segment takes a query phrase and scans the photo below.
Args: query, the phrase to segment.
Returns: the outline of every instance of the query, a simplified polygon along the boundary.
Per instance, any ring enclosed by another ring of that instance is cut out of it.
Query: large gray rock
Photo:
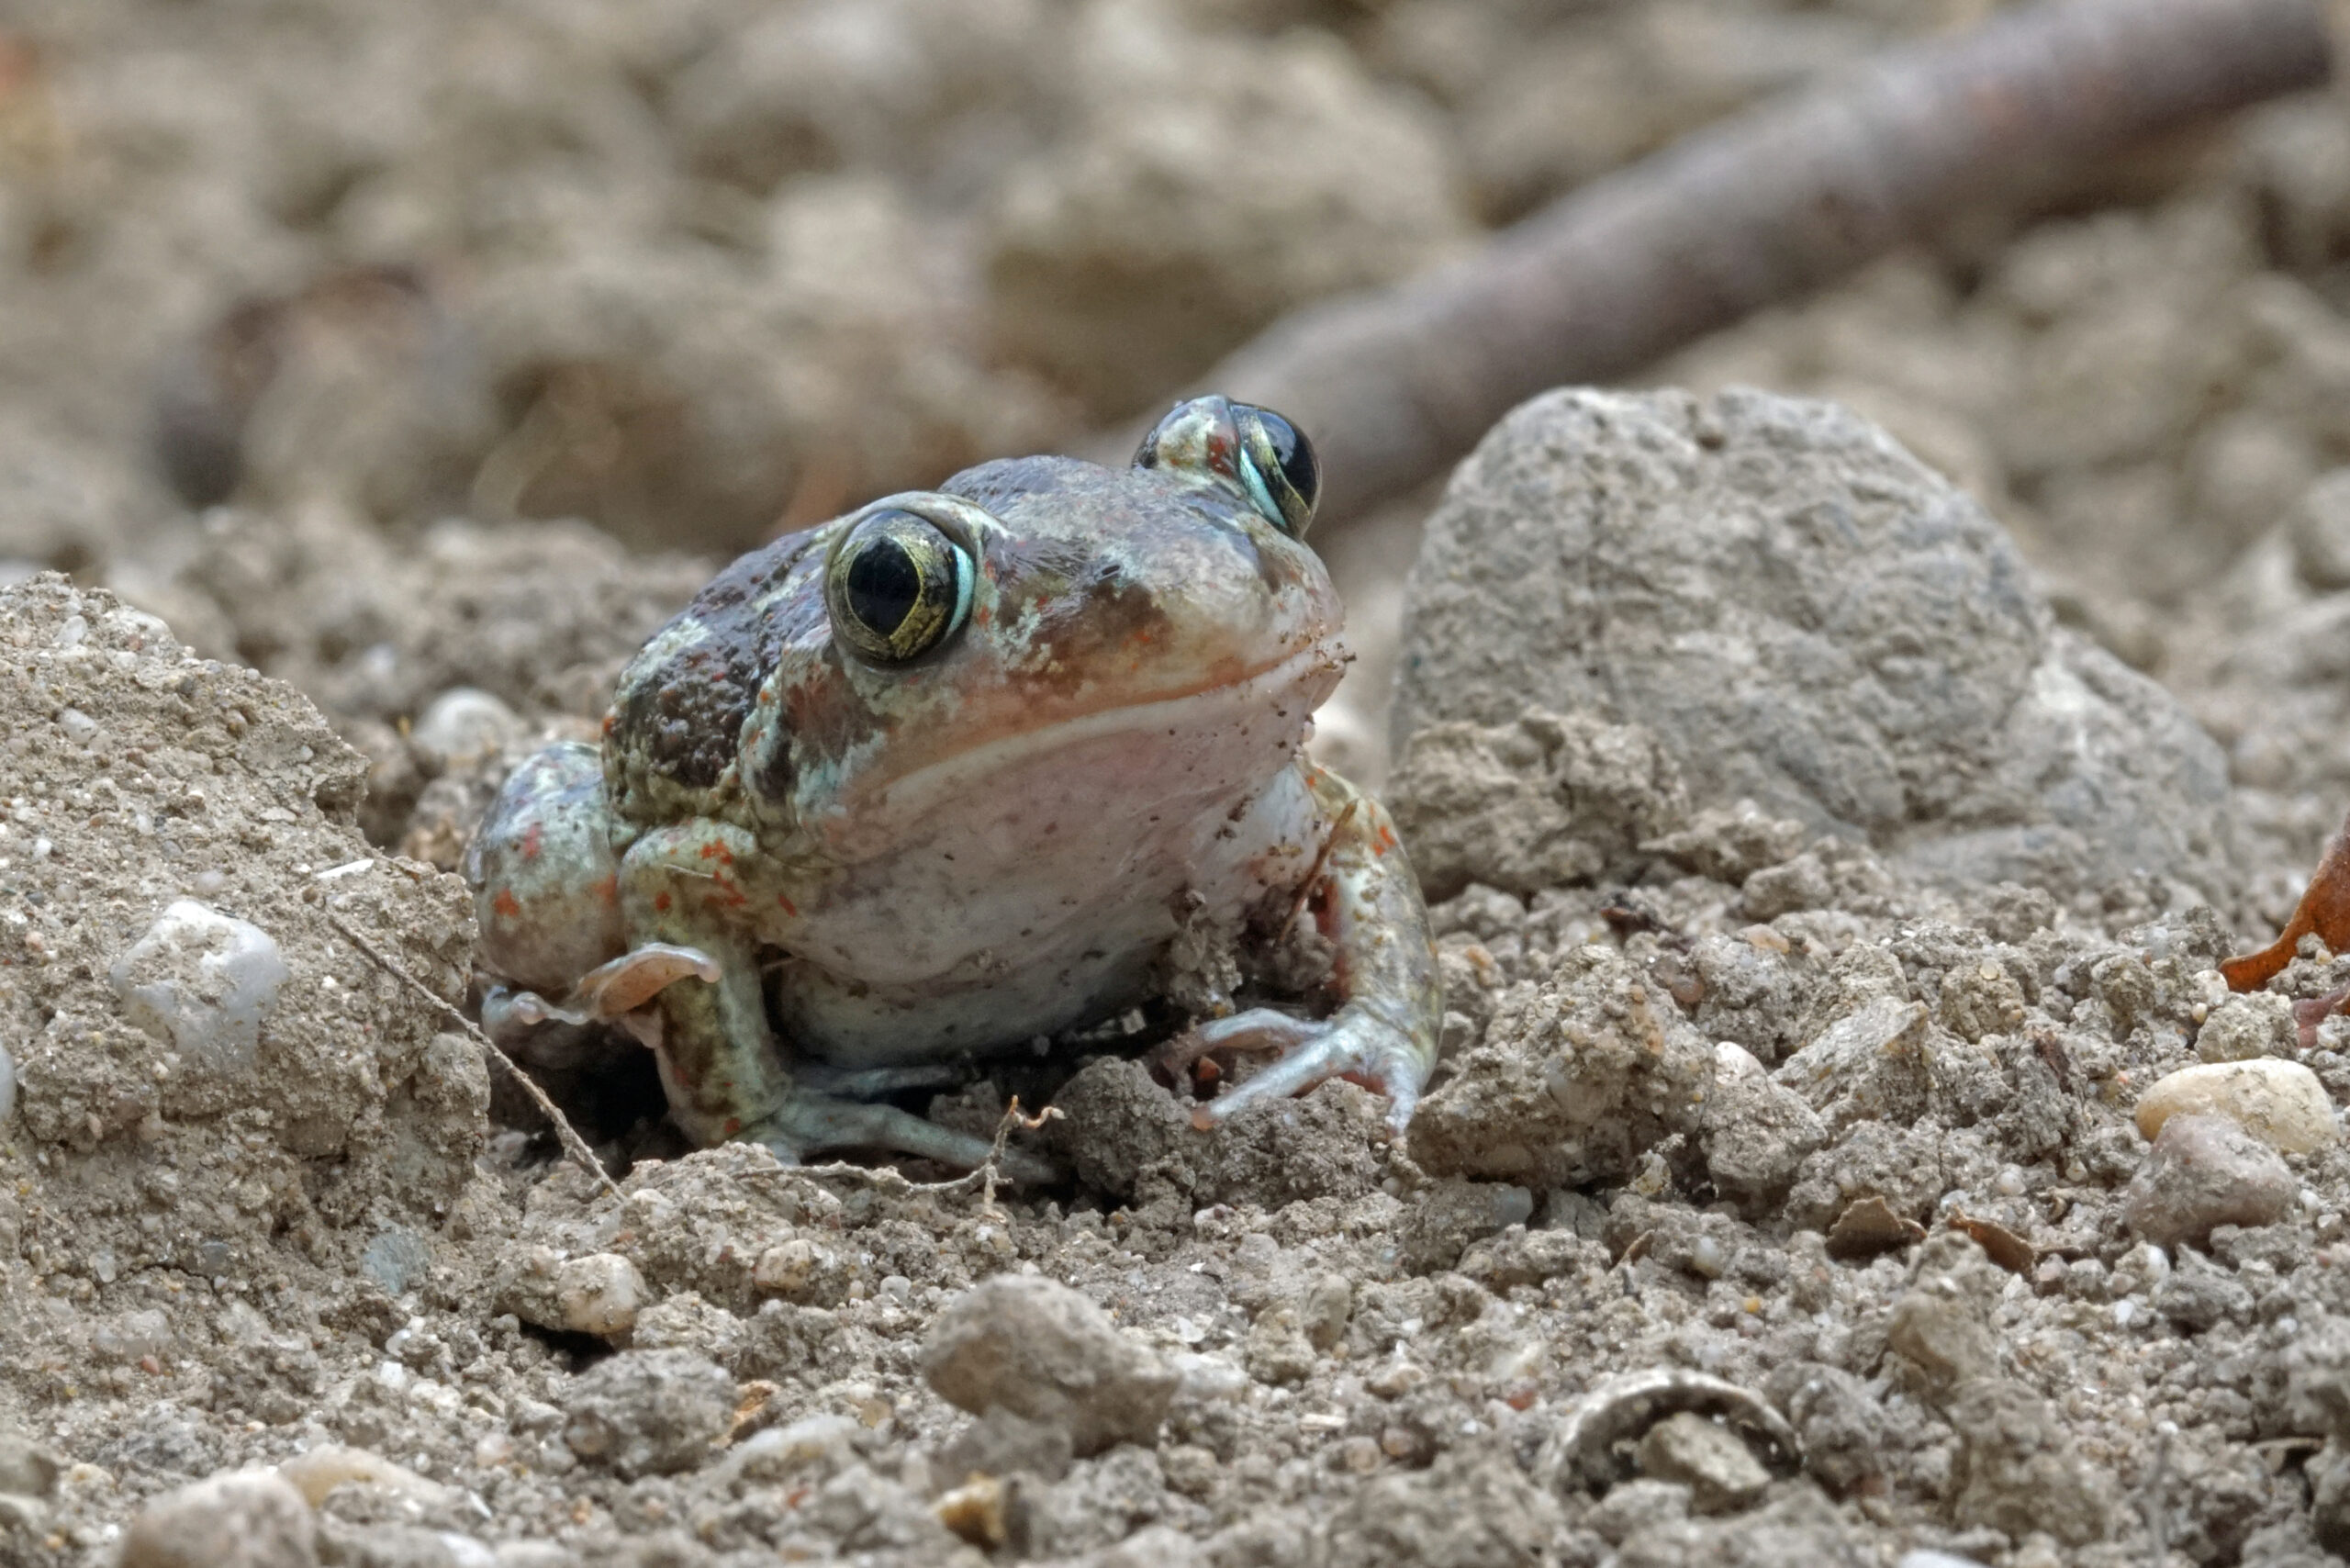
[[[2218,747],[2164,690],[2054,622],[2013,545],[1982,507],[1852,412],[1835,405],[1735,389],[1714,398],[1564,389],[1522,405],[1491,432],[1453,476],[1414,571],[1394,715],[1399,820],[1411,817],[1414,738],[1454,723],[1512,725],[1531,709],[1641,727],[1656,739],[1698,809],[1750,798],[1769,813],[1856,840],[1940,880],[2017,880],[2077,891],[2143,869],[2213,898],[2230,886],[2226,762]]]

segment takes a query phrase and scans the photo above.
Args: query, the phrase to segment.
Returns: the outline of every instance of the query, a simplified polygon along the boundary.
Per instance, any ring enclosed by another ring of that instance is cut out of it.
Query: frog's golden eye
[[[1295,537],[1303,538],[1311,525],[1319,489],[1318,460],[1310,441],[1283,416],[1271,409],[1235,403],[1233,410],[1241,439],[1240,476],[1260,510]]]
[[[889,508],[860,520],[834,550],[826,566],[826,598],[835,635],[853,651],[877,662],[902,663],[929,651],[958,630],[969,614],[977,569],[969,553],[929,521],[908,510]]]
[[[1288,419],[1271,409],[1206,396],[1177,405],[1143,441],[1134,458],[1135,467],[1186,470],[1214,477],[1238,487],[1259,514],[1283,532],[1302,540],[1311,523],[1319,490],[1318,461],[1311,442]]]

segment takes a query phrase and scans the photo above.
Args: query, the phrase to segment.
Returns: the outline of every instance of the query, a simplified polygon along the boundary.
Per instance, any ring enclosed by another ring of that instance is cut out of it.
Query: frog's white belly
[[[836,883],[817,917],[804,923],[778,980],[777,1001],[785,1047],[847,1066],[893,1065],[1023,1046],[1033,1038],[1110,1015],[1148,996],[1158,961],[1178,930],[1178,911],[1188,905],[1235,924],[1270,892],[1304,876],[1315,839],[1314,804],[1294,760],[1253,791],[1206,767],[1186,780],[1166,771],[1125,792],[1077,800],[1047,788],[990,796],[1002,803],[983,824],[966,818],[929,846],[891,857],[886,868]],[[1060,759],[1099,785],[1104,759],[1080,755]]]

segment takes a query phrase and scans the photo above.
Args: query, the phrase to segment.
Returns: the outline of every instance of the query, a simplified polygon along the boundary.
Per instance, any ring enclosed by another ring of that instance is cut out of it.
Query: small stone
[[[365,1449],[323,1443],[290,1458],[278,1466],[277,1474],[296,1487],[311,1507],[320,1506],[336,1488],[347,1484],[375,1485],[429,1506],[443,1505],[450,1496],[449,1489]]]
[[[1317,1361],[1316,1351],[1303,1329],[1296,1308],[1277,1305],[1259,1314],[1252,1326],[1244,1348],[1244,1363],[1251,1376],[1261,1383],[1279,1386],[1302,1383],[1311,1376]]]
[[[999,1405],[990,1408],[935,1453],[934,1473],[951,1484],[973,1476],[1003,1477],[1024,1473],[1050,1484],[1069,1474],[1073,1457],[1069,1430],[1060,1423],[1032,1420]]]
[[[1714,1086],[1703,1113],[1702,1144],[1708,1173],[1724,1194],[1752,1208],[1766,1207],[1785,1198],[1804,1159],[1827,1142],[1826,1124],[1797,1092],[1773,1081],[1758,1059],[1738,1044],[1725,1041],[1716,1045]]]
[[[2261,991],[2232,996],[2214,1009],[2200,1026],[2196,1042],[2197,1054],[2206,1063],[2233,1062],[2288,1056],[2299,1046],[2298,1030],[2290,999],[2274,992]]]
[[[1774,1081],[1801,1095],[1832,1128],[1840,1129],[1856,1120],[1878,1120],[1908,1126],[1925,1111],[1930,1084],[1929,1047],[1930,1015],[1925,1004],[1881,995],[1830,1025],[1817,1037],[1786,1058],[1774,1075]]]
[[[2028,1386],[2005,1377],[1977,1377],[1963,1384],[1944,1406],[1944,1415],[1961,1438],[1963,1483],[1951,1506],[1959,1524],[1997,1529],[2017,1539],[2042,1529],[2076,1547],[2106,1538],[2116,1506],[2113,1482],[2086,1458],[2049,1402]]]
[[[1770,1474],[1741,1439],[1715,1422],[1695,1412],[1682,1411],[1651,1428],[1639,1445],[1638,1459],[1643,1473],[1652,1479],[1681,1483],[1689,1487],[1693,1505],[1702,1513],[1731,1513],[1758,1502],[1769,1484]]]
[[[579,1558],[566,1547],[549,1541],[509,1541],[494,1547],[494,1558],[498,1568],[579,1568]]]
[[[2330,1438],[2322,1451],[2305,1466],[2311,1487],[2311,1528],[2320,1545],[2338,1559],[2350,1551],[2350,1455],[2339,1438]]]
[[[2159,1247],[2174,1249],[2182,1243],[2207,1249],[2211,1230],[2220,1226],[2260,1226],[2275,1223],[2290,1211],[2298,1193],[2298,1181],[2276,1150],[2225,1116],[2192,1114],[2173,1115],[2165,1122],[2144,1165],[2124,1191],[2125,1217],[2134,1233]]]
[[[976,1474],[968,1481],[942,1495],[934,1506],[934,1512],[942,1524],[969,1544],[990,1551],[1004,1545],[1008,1537],[1005,1483],[990,1474]]]
[[[2297,1062],[2272,1058],[2206,1063],[2171,1072],[2150,1086],[2139,1099],[2135,1114],[2140,1132],[2150,1140],[2157,1138],[2169,1118],[2188,1113],[2225,1116],[2274,1148],[2288,1153],[2304,1153],[2333,1145],[2338,1135],[2330,1097],[2314,1072]]]
[[[1319,1351],[1327,1352],[1343,1338],[1352,1309],[1352,1284],[1344,1274],[1326,1273],[1309,1289],[1300,1309],[1301,1323],[1308,1341]]]
[[[318,1560],[316,1521],[309,1506],[291,1482],[269,1472],[241,1472],[216,1475],[165,1495],[149,1503],[129,1528],[118,1561],[119,1568],[313,1568]]]
[[[1927,1286],[1907,1292],[1897,1304],[1888,1327],[1886,1345],[1920,1368],[1930,1388],[1941,1394],[1997,1371],[1998,1345],[1970,1296]]]
[[[45,1499],[54,1495],[61,1468],[60,1462],[52,1451],[15,1433],[0,1433],[0,1495]]]
[[[1687,1518],[1693,1501],[1691,1487],[1677,1482],[1639,1477],[1613,1486],[1585,1516],[1583,1525],[1612,1545],[1619,1545],[1633,1535],[1662,1526],[1677,1524]]]
[[[549,1249],[536,1248],[523,1253],[499,1280],[495,1298],[496,1308],[538,1327],[615,1340],[624,1339],[633,1329],[649,1293],[635,1264],[617,1253],[598,1253],[561,1260]]]
[[[2249,1320],[2255,1306],[2253,1293],[2230,1272],[2188,1249],[2180,1252],[2176,1269],[2154,1285],[2151,1294],[2154,1308],[2169,1320],[2193,1329],[2207,1330],[2225,1320]]]
[[[800,1302],[809,1302],[825,1294],[827,1286],[840,1271],[834,1254],[805,1238],[796,1238],[767,1248],[754,1263],[753,1284],[760,1292]]]
[[[934,1390],[952,1404],[978,1415],[999,1406],[1033,1420],[1065,1424],[1079,1457],[1093,1454],[1122,1441],[1153,1442],[1177,1387],[1177,1374],[1151,1353],[1122,1334],[1100,1309],[1072,1289],[1037,1275],[998,1275],[964,1293],[946,1306],[931,1327],[922,1356],[924,1373]]]
[[[490,756],[519,740],[522,726],[509,707],[493,694],[473,688],[461,687],[443,691],[426,707],[410,731],[410,742],[445,765]]]
[[[171,903],[147,931],[112,962],[107,977],[129,1021],[172,1048],[198,1074],[225,1079],[250,1070],[255,1058],[262,1026],[290,972],[278,944],[260,927],[186,899]]]
[[[1799,1435],[1806,1470],[1834,1495],[1849,1495],[1884,1472],[1887,1427],[1883,1410],[1867,1383],[1842,1369],[1814,1362],[1788,1362],[1774,1372],[1765,1391]]]
[[[840,1470],[854,1458],[854,1440],[862,1428],[855,1417],[829,1414],[806,1417],[785,1426],[765,1428],[733,1446],[727,1460],[727,1477],[733,1481],[774,1483],[813,1470],[828,1475]]]
[[[2338,1442],[2350,1439],[2350,1319],[2328,1315],[2312,1320],[2281,1355],[2287,1380],[2287,1410],[2294,1425],[2288,1429],[2327,1435]]]
[[[573,1381],[565,1402],[569,1417],[564,1434],[566,1444],[580,1459],[610,1468],[624,1479],[692,1470],[711,1457],[712,1444],[729,1428],[734,1405],[734,1381],[718,1365],[687,1350],[625,1350],[595,1364]]]
[[[558,1269],[555,1278],[556,1305],[562,1328],[602,1338],[624,1337],[632,1328],[645,1295],[644,1282],[632,1262],[619,1254],[599,1253],[568,1260]]]

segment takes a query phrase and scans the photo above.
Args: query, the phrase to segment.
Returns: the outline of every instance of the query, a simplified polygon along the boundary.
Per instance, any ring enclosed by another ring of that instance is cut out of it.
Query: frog
[[[1192,1103],[1192,1124],[1209,1130],[1244,1110],[1345,1078],[1384,1096],[1389,1134],[1403,1137],[1434,1065],[1442,1003],[1431,924],[1406,852],[1380,803],[1307,755],[1313,715],[1344,672],[1343,606],[1307,534],[1321,486],[1308,437],[1277,411],[1213,395],[1178,403],[1122,468],[1054,455],[983,462],[927,490],[891,494],[739,557],[650,639],[620,675],[599,743],[557,742],[515,768],[487,812],[466,854],[489,990],[483,1018],[502,1042],[550,1028],[620,1025],[654,1050],[671,1122],[697,1147],[755,1141],[790,1163],[826,1150],[864,1149],[977,1169],[1001,1148],[890,1103],[893,1093],[951,1084],[978,1063],[1130,1012],[1166,986],[1171,952],[1187,930],[1228,929],[1240,943],[1278,942],[1304,921],[1327,958],[1325,1014],[1211,995],[1161,1059],[1176,1076],[1248,1052],[1271,1059]]]

